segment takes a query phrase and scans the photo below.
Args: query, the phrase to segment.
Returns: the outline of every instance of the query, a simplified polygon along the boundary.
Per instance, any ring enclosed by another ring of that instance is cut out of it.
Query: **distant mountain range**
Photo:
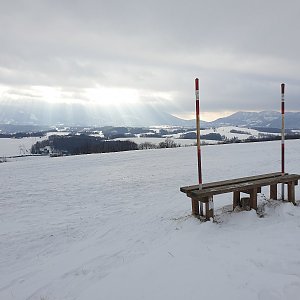
[[[55,103],[51,104],[38,101],[33,102],[0,102],[0,124],[31,125],[55,125],[78,126],[130,126],[134,127],[143,126],[166,125],[191,127],[195,126],[195,121],[191,120],[184,120],[156,109],[152,106],[148,105],[141,105],[117,107],[101,106],[92,106],[75,103],[71,104],[61,103]],[[206,122],[203,121],[201,126],[205,126]]]
[[[221,118],[209,123],[208,125],[216,127],[225,126],[229,125],[243,127],[260,127],[277,128],[281,128],[282,121],[280,112],[272,111],[263,111],[261,112],[238,112],[231,115],[227,117]],[[288,129],[300,129],[300,112],[285,112],[285,127]]]
[[[149,105],[138,105],[134,107],[123,107],[120,109],[103,106],[91,106],[80,104],[72,104],[58,103],[50,104],[37,101],[33,103],[7,102],[0,102],[0,124],[31,125],[45,126],[50,125],[83,126],[131,126],[133,127],[144,126],[165,125],[191,127],[195,127],[195,120],[184,120],[167,113],[160,111]],[[238,112],[226,117],[218,119],[212,122],[201,121],[201,127],[217,127],[229,125],[243,127],[258,127],[281,128],[281,113],[274,111],[264,111],[260,112]],[[285,124],[287,129],[300,129],[300,112],[287,112],[285,115]]]

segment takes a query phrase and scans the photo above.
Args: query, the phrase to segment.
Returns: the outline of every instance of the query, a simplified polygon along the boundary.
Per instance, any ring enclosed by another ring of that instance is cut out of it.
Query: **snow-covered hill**
[[[73,299],[173,299],[297,299],[300,292],[300,239],[300,207],[274,201],[268,203],[268,189],[263,189],[259,202],[265,204],[265,218],[258,218],[254,212],[226,213],[218,210],[218,223],[201,223],[190,215],[190,200],[178,190],[180,186],[197,183],[196,147],[178,148],[53,158],[43,157],[34,157],[9,161],[1,164],[0,225],[0,299],[68,300]],[[276,171],[280,170],[280,142],[266,142],[249,144],[235,144],[203,147],[203,176],[205,182]],[[300,173],[300,140],[286,142],[287,172]],[[215,206],[219,208],[232,203],[231,194],[216,197]],[[300,187],[296,186],[296,199],[300,201]]]
[[[226,117],[218,119],[210,123],[211,127],[212,126],[220,127],[221,126],[258,127],[281,128],[281,113],[277,111],[264,111],[260,112],[238,112]],[[296,129],[300,128],[300,112],[285,112],[285,124],[286,128],[292,129]]]

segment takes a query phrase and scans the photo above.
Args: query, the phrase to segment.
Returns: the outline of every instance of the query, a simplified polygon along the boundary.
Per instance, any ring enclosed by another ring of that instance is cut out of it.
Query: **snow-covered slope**
[[[177,148],[55,158],[37,157],[14,160],[1,164],[0,225],[0,299],[56,299],[201,299],[297,299],[300,292],[300,262],[299,253],[300,207],[274,202],[270,204],[264,199],[268,197],[268,191],[263,189],[264,196],[260,196],[260,203],[266,202],[265,218],[258,218],[254,211],[230,214],[219,211],[218,223],[201,223],[190,215],[190,200],[178,190],[180,186],[196,183],[196,147]],[[203,147],[203,170],[204,182],[276,171],[280,170],[280,143],[276,142],[221,145]],[[300,141],[286,141],[287,172],[300,172]],[[231,194],[216,197],[215,206],[220,207],[231,203]],[[297,185],[296,200],[300,199],[300,191]]]
[[[220,127],[215,127],[203,129],[201,129],[201,141],[207,144],[215,144],[221,141],[216,140],[213,140],[205,139],[205,135],[212,134],[218,134],[222,137],[222,141],[236,139],[243,141],[252,137],[257,138],[259,138],[264,135],[269,136],[281,135],[279,134],[281,133],[276,133],[262,132],[255,129],[241,127],[233,126],[222,126]],[[172,135],[176,138],[175,142],[176,141],[177,142],[177,138],[179,138],[183,135],[191,133],[194,133],[195,138],[196,136],[196,130],[194,130],[183,134],[181,133]],[[196,138],[192,141],[196,142]]]

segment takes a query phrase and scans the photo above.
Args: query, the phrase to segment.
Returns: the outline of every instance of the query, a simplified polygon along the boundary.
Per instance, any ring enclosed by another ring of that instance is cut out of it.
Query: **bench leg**
[[[197,217],[199,214],[199,201],[195,199],[192,198],[191,200],[192,204],[192,214]]]
[[[295,183],[293,182],[289,182],[288,185],[288,201],[293,203],[294,205],[295,203]]]
[[[272,184],[274,185],[270,185],[270,199],[277,200],[277,184]]]
[[[200,216],[204,216],[203,204],[204,203],[200,201]]]
[[[213,201],[213,197],[210,197],[206,203],[205,204],[206,220],[211,220],[209,219],[214,217],[214,210]]]
[[[238,206],[240,205],[240,192],[233,192],[233,210]]]
[[[252,208],[256,210],[257,210],[257,188],[253,188],[250,193],[250,206],[251,210]]]

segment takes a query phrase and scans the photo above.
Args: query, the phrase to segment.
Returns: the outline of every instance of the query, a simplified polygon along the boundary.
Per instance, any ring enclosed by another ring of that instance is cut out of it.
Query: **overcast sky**
[[[101,0],[95,1],[77,0],[26,1],[0,0],[0,101],[29,101],[33,99],[52,101],[72,101],[88,103],[135,105],[139,103],[149,104],[176,115],[192,117],[194,110],[194,79],[199,76],[200,84],[201,110],[205,119],[240,110],[255,111],[280,109],[280,82],[286,82],[286,108],[291,111],[295,110],[300,111],[300,6],[299,1],[255,1],[176,0],[126,1]]]

